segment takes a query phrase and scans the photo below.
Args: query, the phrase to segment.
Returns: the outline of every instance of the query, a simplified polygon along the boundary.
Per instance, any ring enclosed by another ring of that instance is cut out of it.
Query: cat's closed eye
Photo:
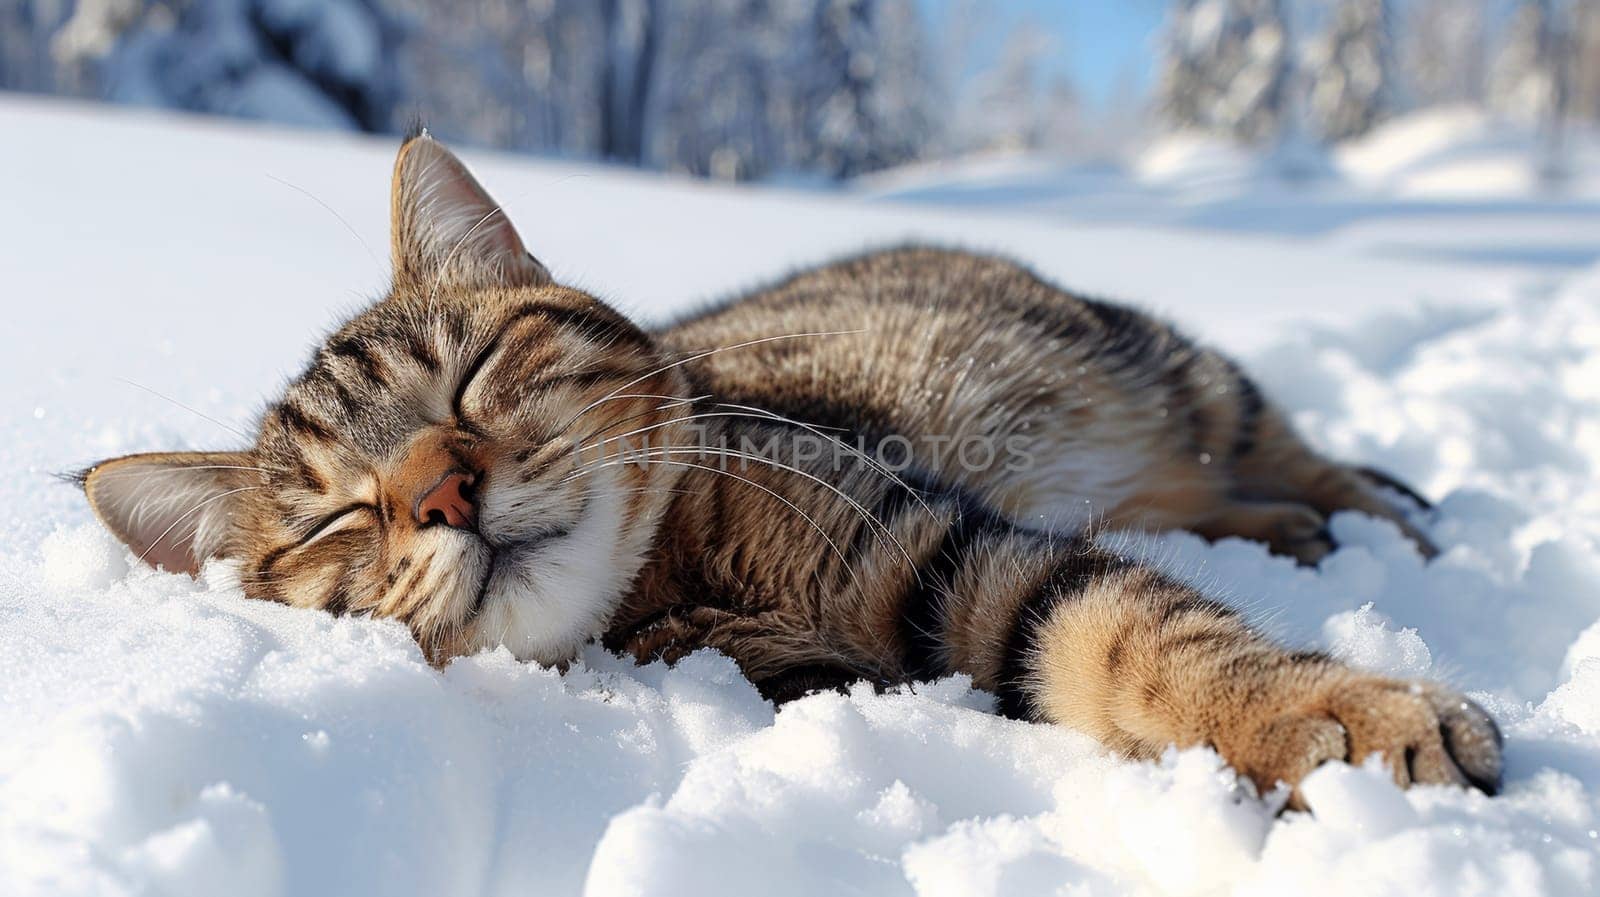
[[[327,515],[316,522],[307,530],[298,543],[299,548],[309,547],[324,538],[342,530],[359,521],[363,514],[381,519],[377,507],[368,503],[355,503],[343,507]]]
[[[453,394],[451,402],[451,410],[457,422],[469,426],[468,419],[464,409],[464,403],[467,393],[477,380],[484,367],[497,350],[500,342],[497,338],[477,354],[462,375]]]

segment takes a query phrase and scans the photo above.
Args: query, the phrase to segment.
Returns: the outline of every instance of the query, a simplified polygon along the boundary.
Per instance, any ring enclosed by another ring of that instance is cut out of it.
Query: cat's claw
[[[1297,783],[1325,761],[1341,761],[1358,764],[1378,754],[1398,785],[1442,784],[1474,787],[1492,796],[1501,788],[1502,738],[1496,725],[1483,709],[1462,695],[1428,682],[1411,682],[1347,673],[1319,691],[1306,704],[1263,725],[1229,761],[1264,791],[1282,783],[1295,786],[1288,807],[1305,809]]]

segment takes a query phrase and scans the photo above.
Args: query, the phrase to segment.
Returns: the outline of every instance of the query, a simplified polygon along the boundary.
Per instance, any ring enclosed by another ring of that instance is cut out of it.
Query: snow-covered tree
[[[798,131],[802,114],[793,80],[783,81],[784,56],[795,52],[808,18],[784,4],[775,8],[759,0],[667,0],[671,13],[660,17],[654,71],[646,100],[644,162],[652,167],[726,179],[757,178],[779,171],[792,155],[791,135]]]
[[[1308,112],[1317,134],[1327,141],[1336,142],[1364,134],[1392,112],[1395,103],[1393,55],[1391,51],[1390,12],[1387,0],[1342,0],[1334,10],[1327,27],[1311,49],[1306,66],[1309,79]]]
[[[1225,19],[1212,72],[1220,90],[1213,111],[1215,124],[1240,139],[1253,142],[1271,141],[1280,133],[1288,111],[1288,96],[1292,72],[1291,50],[1286,21],[1280,0],[1232,0]]]
[[[1404,70],[1406,92],[1411,103],[1420,107],[1448,104],[1477,104],[1484,100],[1488,45],[1486,24],[1487,0],[1418,0],[1410,8],[1400,40],[1399,62]]]
[[[1551,0],[1520,0],[1503,43],[1495,59],[1490,79],[1489,100],[1494,110],[1507,117],[1549,125],[1559,122],[1564,115],[1570,96],[1567,35]]]
[[[966,0],[951,5],[944,20],[942,57],[939,64],[940,128],[937,136],[940,152],[953,155],[992,150],[1027,150],[1063,154],[1079,152],[1088,141],[1080,99],[1071,78],[1062,69],[1058,43],[1034,21],[1023,20],[1004,33],[998,31],[992,11],[979,0]]]
[[[1038,149],[1058,155],[1077,155],[1087,152],[1112,150],[1110,145],[1091,146],[1090,129],[1086,126],[1085,113],[1079,93],[1071,79],[1062,73],[1050,79],[1043,94],[1038,141]],[[1106,137],[1105,129],[1097,129]]]
[[[925,150],[933,130],[930,80],[916,0],[220,0],[0,0],[0,86],[106,95],[115,100],[313,125],[393,132],[415,114],[442,136],[465,143],[580,157],[596,157],[734,179],[794,173],[844,177],[909,160]]]
[[[601,157],[639,165],[646,155],[645,125],[665,21],[682,0],[482,0],[392,0],[407,11],[413,26],[402,50],[407,74],[407,105],[424,118],[435,132],[455,140],[508,149],[583,157]]]
[[[914,158],[926,144],[930,120],[919,24],[907,0],[662,0],[670,14],[661,16],[645,118],[645,162],[659,167],[724,178],[750,178],[782,173],[814,173],[843,177]]]
[[[1148,107],[1148,95],[1136,72],[1125,68],[1112,82],[1104,100],[1092,121],[1080,120],[1078,127],[1082,149],[1086,152],[1116,159],[1126,159],[1134,148],[1141,146],[1148,141],[1151,122]]]
[[[60,82],[52,48],[55,36],[70,16],[71,8],[48,0],[0,0],[0,89],[39,92],[62,90],[77,92]]]
[[[805,110],[803,127],[809,136],[797,160],[799,168],[843,178],[915,159],[928,142],[931,126],[925,63],[916,12],[909,0],[820,0],[812,13],[810,60],[798,68],[806,84],[800,101]]]
[[[1565,173],[1563,137],[1571,96],[1570,39],[1550,0],[1521,0],[1505,42],[1496,58],[1490,84],[1490,102],[1500,115],[1538,125],[1542,138],[1537,163],[1542,177],[1547,181],[1559,181]]]
[[[601,89],[602,112],[600,154],[604,158],[631,164],[641,164],[645,151],[644,128],[659,40],[660,0],[598,0],[598,8],[606,24],[607,43]]]
[[[1188,131],[1208,130],[1211,124],[1209,105],[1214,99],[1214,87],[1209,71],[1221,23],[1218,6],[1213,0],[1177,0],[1169,12],[1164,34],[1159,82],[1156,93],[1157,110],[1164,123],[1173,130]]]
[[[394,55],[402,30],[378,0],[325,0],[313,4],[297,0],[80,0],[50,40],[56,79],[70,83],[74,92],[100,94],[118,101],[323,127],[392,130],[400,85]]]
[[[601,96],[608,35],[601,5],[590,0],[546,0],[532,4],[523,0],[399,0],[412,25],[401,52],[407,77],[406,102],[440,135],[453,140],[510,149],[589,157],[599,152],[603,122]]]
[[[1574,116],[1593,122],[1600,122],[1600,0],[1575,0],[1572,19],[1570,60],[1572,65],[1571,80],[1571,111]]]
[[[1005,39],[995,64],[973,76],[973,122],[970,123],[971,141],[983,149],[1034,149],[1042,141],[1046,118],[1043,114],[1042,69],[1052,44],[1032,22],[1023,22]]]
[[[1161,75],[1157,93],[1157,107],[1166,125],[1177,130],[1195,130],[1224,134],[1245,142],[1268,142],[1279,136],[1288,112],[1292,64],[1288,28],[1281,0],[1178,0],[1171,13],[1165,36]]]

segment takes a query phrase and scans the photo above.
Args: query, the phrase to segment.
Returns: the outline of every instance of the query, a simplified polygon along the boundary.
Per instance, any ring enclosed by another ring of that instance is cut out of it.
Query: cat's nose
[[[475,494],[476,478],[470,473],[459,471],[449,472],[416,503],[415,514],[418,523],[424,525],[441,524],[460,529],[467,529],[475,526],[477,513]]]

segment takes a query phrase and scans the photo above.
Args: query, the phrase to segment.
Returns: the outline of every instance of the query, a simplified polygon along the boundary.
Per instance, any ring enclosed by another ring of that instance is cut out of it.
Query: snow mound
[[[1477,107],[1449,106],[1419,112],[1385,123],[1363,137],[1346,143],[1336,151],[1341,168],[1351,178],[1367,183],[1379,183],[1401,171],[1426,164],[1429,160],[1454,153],[1463,145],[1480,144],[1491,137],[1493,130],[1488,116]]]
[[[1240,186],[1260,178],[1260,159],[1246,148],[1230,140],[1202,134],[1178,133],[1157,139],[1139,153],[1131,167],[1133,175],[1140,181],[1150,184],[1194,188],[1201,187]]]
[[[1390,123],[1337,150],[1338,165],[1349,180],[1364,187],[1414,198],[1447,198],[1524,197],[1552,190],[1543,173],[1546,158],[1539,135],[1529,128],[1495,121],[1478,109],[1449,107],[1415,113]],[[1565,150],[1581,169],[1592,163],[1596,148],[1592,135],[1574,125]]]

